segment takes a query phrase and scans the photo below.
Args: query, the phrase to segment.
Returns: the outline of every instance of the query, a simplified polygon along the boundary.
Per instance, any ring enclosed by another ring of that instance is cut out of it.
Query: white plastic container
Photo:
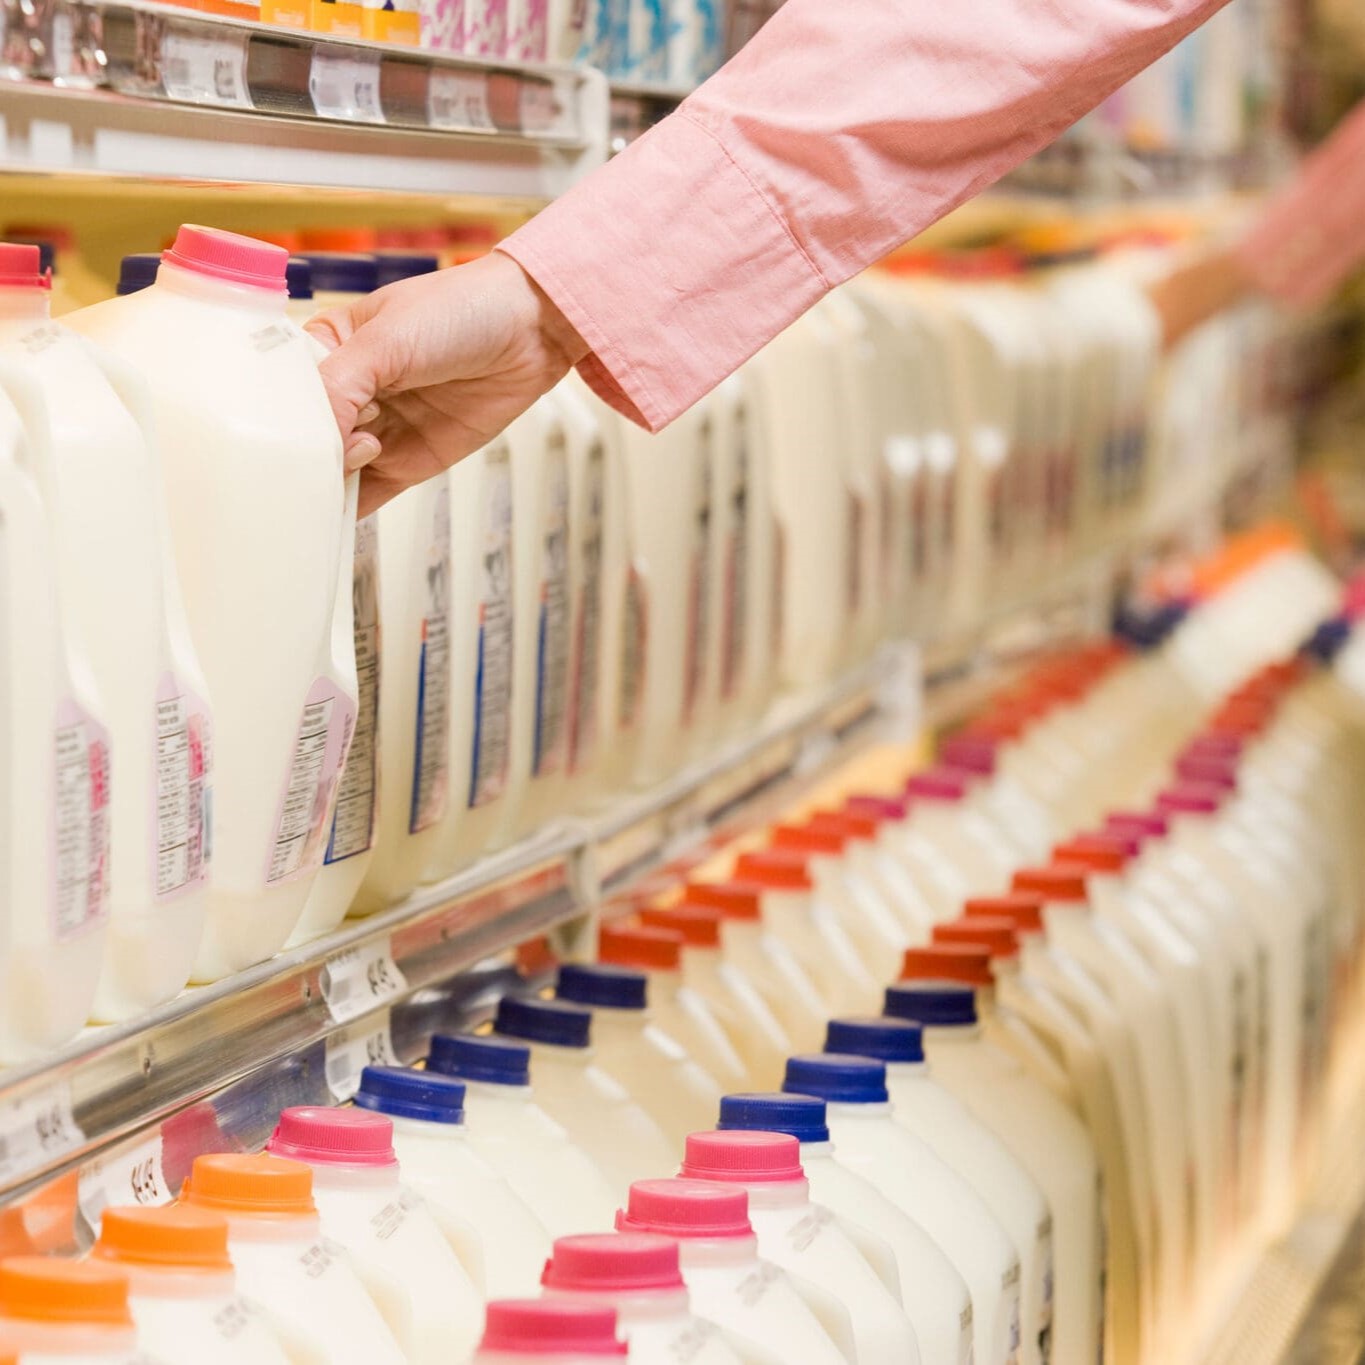
[[[886,1088],[884,1064],[872,1059],[825,1054],[789,1059],[783,1089],[791,1093],[814,1094],[826,1100],[829,1128],[841,1162],[871,1181],[924,1227],[967,1281],[972,1294],[976,1360],[1016,1365],[1021,1345],[1020,1260],[1002,1226],[972,1187],[897,1121]]]
[[[463,1264],[479,1263],[476,1284],[484,1298],[509,1297],[533,1292],[538,1267],[549,1251],[550,1239],[543,1225],[508,1182],[476,1153],[465,1129],[464,1083],[436,1072],[384,1067],[366,1067],[353,1103],[361,1108],[384,1114],[393,1122],[393,1142],[405,1186],[421,1196],[453,1245],[460,1246]]]
[[[630,1189],[628,1206],[617,1215],[618,1231],[666,1236],[678,1241],[682,1271],[695,1311],[739,1339],[746,1353],[757,1351],[761,1360],[798,1365],[836,1365],[847,1360],[824,1325],[846,1317],[832,1301],[822,1321],[784,1270],[759,1258],[757,1240],[748,1217],[748,1196],[743,1189],[701,1181],[670,1179],[634,1182]]]
[[[181,1195],[181,1202],[226,1216],[229,1228],[229,1246],[240,1292],[261,1307],[290,1359],[324,1362],[328,1365],[403,1365],[407,1358],[351,1263],[323,1231],[314,1198],[312,1171],[303,1164],[267,1155],[214,1154],[197,1158]]]
[[[67,1365],[129,1360],[139,1343],[129,1307],[128,1277],[113,1266],[41,1256],[14,1256],[0,1262],[0,1352],[25,1361],[52,1361]]]
[[[263,960],[285,943],[300,916],[325,851],[337,781],[357,709],[349,595],[336,587],[350,580],[355,481],[342,485],[341,443],[316,366],[314,347],[284,315],[286,252],[261,242],[203,228],[184,227],[149,288],[71,315],[67,322],[137,368],[152,393],[177,568],[192,637],[214,706],[214,826],[206,929],[194,976],[209,981]],[[240,526],[253,525],[249,554],[244,552]]]
[[[938,1246],[912,1217],[870,1182],[841,1163],[826,1124],[826,1101],[814,1096],[777,1093],[731,1094],[721,1100],[720,1129],[787,1133],[799,1141],[801,1162],[814,1200],[837,1215],[863,1255],[890,1287],[898,1290],[903,1309],[914,1326],[922,1365],[970,1365],[974,1357],[973,1312],[969,1286]]]
[[[0,916],[0,1055],[11,1062],[41,1058],[75,1034],[89,1016],[101,970],[105,937],[107,890],[108,749],[92,678],[63,622],[56,545],[48,507],[52,482],[50,452],[41,444],[45,433],[41,394],[21,375],[0,366],[0,695],[0,817],[3,821],[4,912]],[[33,419],[25,432],[16,399]],[[54,867],[53,849],[63,851]]]
[[[503,996],[494,1019],[494,1033],[531,1044],[531,1079],[535,1100],[562,1126],[596,1163],[613,1188],[673,1168],[676,1148],[656,1122],[619,1082],[598,1065],[591,1041],[592,1014],[571,1003],[516,996]]]
[[[688,1133],[714,1122],[722,1092],[720,1084],[685,1052],[683,1047],[656,1024],[649,1009],[648,979],[644,972],[598,964],[562,964],[557,974],[556,997],[591,1009],[595,1059],[604,1071],[623,1085],[635,1101],[650,1115],[673,1144],[680,1145]]]
[[[212,1365],[288,1365],[289,1358],[260,1312],[237,1295],[234,1272],[228,1249],[228,1226],[225,1216],[185,1204],[156,1207],[106,1207],[92,1257],[119,1270],[128,1277],[130,1308],[136,1325],[139,1349],[166,1365],[192,1361]]]
[[[630,1360],[638,1365],[668,1365],[681,1359],[701,1365],[740,1365],[742,1358],[713,1324],[691,1314],[688,1291],[681,1275],[678,1243],[669,1238],[643,1234],[609,1233],[558,1238],[540,1279],[546,1299],[601,1305],[615,1310],[618,1327],[629,1346]]]
[[[502,1175],[554,1238],[580,1231],[604,1231],[612,1226],[616,1200],[611,1184],[585,1151],[533,1098],[530,1080],[530,1047],[511,1039],[474,1035],[434,1036],[425,1070],[458,1078],[465,1084],[468,1138],[473,1150]]]
[[[726,1131],[689,1134],[681,1173],[683,1177],[744,1187],[749,1196],[749,1215],[764,1258],[837,1298],[848,1311],[852,1334],[852,1356],[862,1365],[894,1365],[919,1358],[916,1334],[899,1301],[899,1285],[889,1287],[863,1256],[856,1243],[830,1210],[814,1202],[801,1164],[798,1140],[783,1133]]]
[[[475,1365],[588,1365],[606,1359],[624,1360],[627,1356],[627,1345],[617,1337],[616,1313],[608,1307],[555,1300],[505,1300],[488,1304],[483,1337],[473,1359]]]

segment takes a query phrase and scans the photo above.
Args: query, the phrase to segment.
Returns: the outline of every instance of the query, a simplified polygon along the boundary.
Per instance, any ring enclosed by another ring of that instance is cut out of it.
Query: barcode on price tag
[[[431,72],[428,90],[428,122],[432,127],[448,130],[495,132],[495,125],[489,108],[487,77],[484,72],[436,69]]]
[[[220,107],[247,109],[252,107],[247,81],[247,35],[229,30],[220,35],[170,30],[165,33],[161,45],[161,68],[163,91],[168,98],[190,103]]]
[[[326,1042],[325,1072],[328,1088],[338,1101],[350,1100],[357,1092],[364,1067],[398,1065],[391,1038],[389,1012],[385,1010],[375,1018],[343,1029],[329,1036]]]
[[[130,1205],[155,1206],[171,1203],[172,1194],[163,1171],[161,1140],[158,1136],[118,1153],[99,1159],[81,1171],[79,1182],[79,1206],[89,1226],[97,1232],[105,1208]]]
[[[84,1135],[74,1120],[69,1084],[59,1083],[0,1105],[0,1185],[12,1183],[42,1168],[84,1143]]]
[[[357,122],[385,123],[380,94],[381,55],[376,53],[319,48],[313,54],[310,70],[310,93],[316,114],[321,117]]]
[[[347,1023],[403,993],[407,987],[406,979],[392,957],[390,940],[386,937],[366,946],[346,950],[328,959],[320,975],[321,989],[333,1020],[338,1023]]]

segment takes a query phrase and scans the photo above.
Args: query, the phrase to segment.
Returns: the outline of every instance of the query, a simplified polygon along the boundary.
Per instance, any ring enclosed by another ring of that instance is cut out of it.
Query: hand
[[[1178,266],[1169,274],[1151,283],[1146,291],[1161,321],[1163,350],[1170,351],[1190,333],[1207,321],[1244,300],[1252,292],[1252,283],[1232,252],[1216,249]]]
[[[588,348],[550,299],[510,257],[496,252],[477,262],[402,281],[309,320],[305,329],[331,352],[319,366],[343,440],[347,473],[361,469],[359,515],[368,515],[404,489],[440,473],[488,443],[587,354]]]

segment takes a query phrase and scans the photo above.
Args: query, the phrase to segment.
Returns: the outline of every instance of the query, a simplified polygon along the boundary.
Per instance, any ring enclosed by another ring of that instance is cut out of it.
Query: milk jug
[[[480,1265],[475,1281],[483,1297],[505,1297],[533,1290],[536,1270],[551,1244],[543,1225],[505,1179],[476,1153],[466,1134],[464,1109],[465,1085],[460,1081],[435,1072],[383,1067],[365,1067],[354,1102],[358,1107],[384,1114],[393,1122],[393,1142],[405,1186],[421,1196],[453,1245],[461,1246],[461,1260],[468,1266],[473,1259]]]
[[[899,1301],[899,1286],[892,1290],[883,1282],[830,1210],[813,1202],[802,1166],[797,1139],[784,1133],[727,1131],[689,1134],[681,1175],[688,1179],[713,1181],[743,1187],[749,1195],[749,1213],[762,1256],[807,1283],[814,1284],[835,1297],[848,1311],[854,1356],[861,1365],[891,1364],[919,1358],[916,1335]]]
[[[568,1002],[506,996],[499,1001],[493,1027],[496,1034],[531,1044],[531,1077],[535,1099],[595,1161],[614,1188],[626,1180],[648,1178],[648,1173],[671,1169],[675,1159],[673,1142],[620,1082],[598,1065],[591,1043],[592,1013]]]
[[[774,1365],[779,1361],[794,1365],[838,1365],[848,1359],[827,1331],[827,1322],[847,1333],[847,1315],[835,1302],[819,1317],[784,1271],[759,1257],[757,1240],[748,1217],[748,1195],[743,1189],[694,1180],[666,1179],[633,1182],[626,1208],[617,1214],[618,1231],[668,1236],[678,1242],[683,1276],[696,1312],[740,1340],[744,1356]]]
[[[268,1155],[213,1154],[197,1158],[181,1195],[181,1203],[225,1215],[229,1229],[229,1248],[241,1293],[261,1307],[290,1359],[315,1360],[333,1365],[363,1365],[367,1362],[402,1365],[406,1358],[375,1303],[339,1246],[323,1234],[312,1192],[313,1176],[308,1166]]]
[[[972,1301],[967,1283],[922,1227],[867,1179],[840,1163],[827,1126],[825,1101],[815,1096],[776,1093],[728,1095],[722,1099],[719,1129],[786,1133],[799,1141],[801,1162],[815,1202],[836,1214],[862,1254],[889,1286],[896,1290],[915,1331],[922,1365],[970,1365],[974,1353]]]
[[[615,1309],[619,1330],[628,1343],[631,1360],[646,1365],[666,1365],[681,1358],[702,1365],[740,1365],[742,1358],[714,1324],[691,1314],[688,1291],[681,1275],[678,1243],[669,1238],[643,1234],[607,1233],[558,1238],[540,1277],[546,1299],[600,1304]]]
[[[92,1258],[117,1268],[128,1276],[130,1303],[140,1349],[161,1362],[202,1361],[206,1365],[287,1365],[288,1357],[260,1312],[236,1294],[234,1272],[228,1249],[228,1225],[224,1215],[186,1205],[110,1207],[104,1211]]]
[[[434,1036],[426,1065],[427,1071],[460,1078],[465,1085],[469,1141],[475,1152],[503,1176],[553,1237],[568,1235],[570,1230],[604,1230],[612,1225],[615,1203],[612,1186],[584,1150],[533,1100],[530,1082],[530,1047],[514,1040],[480,1035]]]
[[[325,851],[337,783],[356,714],[350,595],[337,587],[349,582],[355,486],[341,481],[341,445],[309,342],[284,315],[286,252],[237,235],[187,225],[147,289],[72,315],[67,322],[137,368],[151,391],[177,568],[193,641],[214,706],[213,830],[207,924],[194,974],[198,980],[212,980],[267,958],[283,944],[297,923]],[[249,548],[241,540],[243,524],[253,527]]]
[[[680,1144],[689,1132],[713,1119],[722,1093],[720,1085],[653,1021],[649,1010],[648,979],[643,972],[603,965],[565,964],[559,968],[555,997],[591,1008],[594,1048],[598,1065],[620,1083],[654,1120],[672,1143]]]
[[[473,1359],[475,1365],[588,1365],[606,1359],[625,1360],[628,1346],[617,1337],[616,1313],[608,1307],[548,1299],[498,1301],[488,1304],[483,1335]]]
[[[88,1018],[101,972],[107,915],[109,751],[90,672],[62,615],[63,593],[51,508],[55,485],[41,390],[20,372],[0,367],[0,684],[0,815],[4,878],[3,912],[0,916],[0,957],[4,982],[0,997],[0,1049],[8,1061],[40,1058],[73,1036]]]
[[[107,299],[110,293],[108,278],[92,269],[82,254],[75,233],[60,223],[10,224],[5,225],[4,235],[7,242],[22,244],[37,245],[42,253],[43,270],[51,269],[53,284],[52,300],[54,317],[60,317],[75,309]]]
[[[74,1365],[100,1361],[127,1361],[139,1343],[129,1305],[128,1277],[115,1267],[95,1262],[78,1262],[43,1256],[16,1256],[0,1261],[0,1352],[11,1352],[26,1361],[54,1360]]]

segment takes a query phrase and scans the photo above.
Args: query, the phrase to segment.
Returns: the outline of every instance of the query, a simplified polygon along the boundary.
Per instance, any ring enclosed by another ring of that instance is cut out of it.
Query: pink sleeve
[[[502,244],[555,301],[593,350],[582,372],[607,401],[653,430],[669,423],[815,302],[818,298],[1001,177],[1213,13],[1223,0],[789,0],[754,40],[672,115]]]
[[[1241,264],[1262,291],[1289,305],[1307,307],[1322,302],[1365,257],[1365,105],[1363,101],[1304,163],[1295,179],[1269,203],[1237,250]]]

